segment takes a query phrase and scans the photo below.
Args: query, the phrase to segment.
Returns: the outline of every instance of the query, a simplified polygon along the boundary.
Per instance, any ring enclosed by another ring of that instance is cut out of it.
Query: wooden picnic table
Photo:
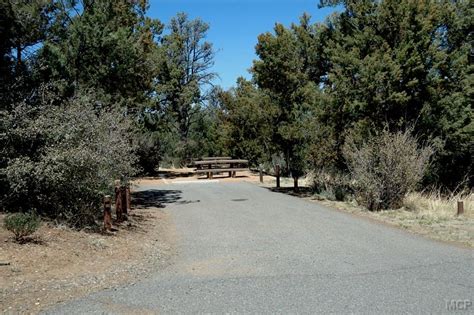
[[[196,165],[210,165],[229,164],[248,164],[248,160],[234,159],[228,159],[222,160],[216,159],[214,160],[196,161],[193,163]]]
[[[214,173],[229,172],[229,177],[235,177],[236,171],[244,171],[248,170],[248,160],[238,159],[233,159],[226,157],[222,159],[219,157],[209,157],[199,161],[194,161],[194,165],[196,166],[195,173],[200,174],[207,173],[208,178],[212,178]]]
[[[228,160],[232,159],[232,157],[226,156],[222,157],[202,157],[201,159],[202,161],[215,160]]]

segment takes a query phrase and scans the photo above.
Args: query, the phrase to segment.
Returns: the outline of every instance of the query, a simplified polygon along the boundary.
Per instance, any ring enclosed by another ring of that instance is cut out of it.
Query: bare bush
[[[41,215],[64,220],[75,226],[92,225],[99,212],[102,195],[112,191],[113,180],[117,178],[126,178],[134,174],[136,159],[133,146],[128,132],[131,125],[121,111],[110,106],[98,108],[94,95],[87,93],[76,96],[66,103],[59,105],[41,105],[33,108],[28,105],[20,105],[12,111],[4,122],[9,128],[5,136],[6,144],[10,149],[6,165],[1,172],[9,186],[3,198],[3,207],[9,211],[25,211],[33,208]]]
[[[349,170],[354,181],[354,190],[358,202],[370,210],[391,209],[396,209],[401,206],[405,195],[414,189],[421,180],[428,165],[429,159],[433,152],[431,146],[419,147],[417,139],[412,136],[410,131],[391,133],[385,129],[379,134],[359,144],[353,135],[348,135],[343,151]]]

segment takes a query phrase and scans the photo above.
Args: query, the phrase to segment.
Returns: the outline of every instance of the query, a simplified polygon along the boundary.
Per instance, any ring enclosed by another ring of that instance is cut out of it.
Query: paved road
[[[179,236],[179,253],[173,265],[134,285],[94,294],[83,299],[57,306],[48,313],[80,314],[89,313],[235,313],[388,313],[423,312],[447,313],[446,300],[474,300],[474,258],[473,251],[439,243],[329,209],[288,195],[275,193],[248,183],[187,183],[140,188],[166,204],[165,210],[172,214]]]

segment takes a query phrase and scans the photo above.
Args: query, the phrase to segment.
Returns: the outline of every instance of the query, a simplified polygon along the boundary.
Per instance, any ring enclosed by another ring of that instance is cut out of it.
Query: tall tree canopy
[[[200,19],[190,20],[185,13],[180,13],[172,19],[169,26],[169,33],[164,36],[161,42],[164,56],[161,60],[156,89],[161,106],[166,113],[168,124],[178,132],[183,149],[180,153],[184,159],[189,157],[188,146],[189,134],[191,126],[194,122],[202,104],[206,99],[205,87],[211,85],[216,74],[211,71],[214,61],[214,51],[211,43],[205,40],[209,26]]]
[[[312,52],[318,52],[317,42],[315,42],[316,28],[309,24],[309,16],[305,15],[301,18],[300,25],[293,25],[288,29],[280,24],[275,25],[274,34],[266,33],[259,36],[256,52],[260,59],[254,62],[252,70],[256,83],[271,99],[277,110],[276,118],[273,124],[275,128],[273,135],[274,141],[285,156],[287,171],[292,173],[296,177],[301,176],[303,171],[302,166],[304,157],[302,150],[306,143],[307,134],[303,131],[307,116],[310,116],[318,97],[318,86],[320,78],[320,70],[318,62],[314,62]]]
[[[276,23],[274,31],[260,35],[256,47],[257,58],[252,67],[253,79],[261,92],[268,96],[276,110],[272,142],[284,156],[289,169],[312,168],[324,168],[340,171],[346,171],[346,162],[341,150],[349,133],[363,139],[387,128],[392,131],[411,129],[421,142],[431,142],[437,149],[426,181],[454,187],[467,176],[472,187],[472,162],[474,133],[472,105],[473,77],[472,53],[473,33],[473,10],[467,1],[440,2],[426,1],[365,0],[327,1],[322,0],[320,6],[343,5],[343,11],[332,15],[323,23],[311,24],[309,15],[303,15],[298,25],[284,26]]]
[[[129,107],[135,107],[139,104],[144,103],[152,92],[154,79],[157,74],[157,62],[158,46],[157,41],[164,26],[158,21],[145,16],[148,4],[144,1],[137,2],[125,0],[115,1],[108,0],[98,1],[84,1],[79,8],[73,2],[71,6],[64,7],[65,13],[64,22],[61,29],[56,31],[57,36],[47,40],[44,44],[39,55],[39,74],[44,81],[51,80],[64,80],[69,88],[86,87],[95,89],[113,97],[117,102],[122,102]]]

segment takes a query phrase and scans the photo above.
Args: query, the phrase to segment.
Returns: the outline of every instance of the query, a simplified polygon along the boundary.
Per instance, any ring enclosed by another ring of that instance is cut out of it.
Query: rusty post
[[[115,181],[115,206],[116,218],[118,222],[122,222],[123,220],[123,206],[122,190],[120,185],[120,181]]]
[[[262,167],[259,167],[259,175],[260,183],[263,183],[263,172]]]
[[[104,195],[104,230],[107,231],[111,231],[112,227],[112,220],[111,201],[111,197],[110,195],[106,195],[105,197]]]
[[[276,179],[276,187],[279,188],[280,188],[280,165],[276,165],[275,167]]]
[[[458,201],[457,204],[457,214],[458,216],[463,214],[464,212],[464,206],[463,201]]]

